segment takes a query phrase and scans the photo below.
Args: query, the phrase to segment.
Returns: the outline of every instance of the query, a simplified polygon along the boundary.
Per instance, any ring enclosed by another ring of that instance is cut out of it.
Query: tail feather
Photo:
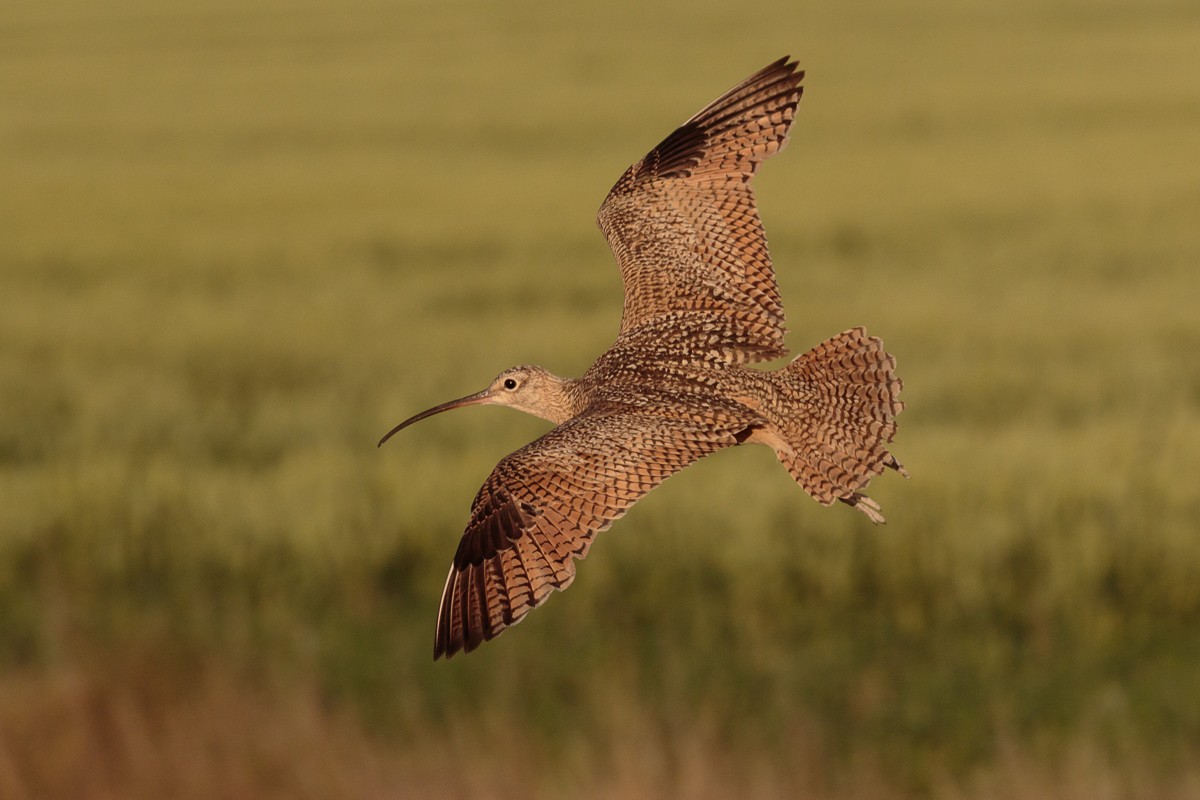
[[[776,450],[779,458],[796,480],[809,494],[826,506],[838,500],[857,508],[878,524],[885,521],[878,505],[859,491],[887,467],[907,477],[908,473],[887,447],[896,433],[896,417],[905,406],[898,398],[903,384],[895,375],[895,358],[884,351],[881,339],[868,336],[862,327],[848,330],[812,348],[775,373],[784,399],[794,404],[789,427],[783,431],[785,448]]]

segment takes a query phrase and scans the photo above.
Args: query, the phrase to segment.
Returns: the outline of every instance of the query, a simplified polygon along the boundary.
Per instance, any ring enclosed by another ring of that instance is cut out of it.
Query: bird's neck
[[[586,402],[578,380],[565,378],[547,373],[537,399],[536,406],[522,407],[521,410],[556,424],[561,424],[574,417],[582,411]]]

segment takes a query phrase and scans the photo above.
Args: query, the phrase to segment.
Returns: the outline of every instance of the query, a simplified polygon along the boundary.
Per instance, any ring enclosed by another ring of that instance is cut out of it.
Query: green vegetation
[[[0,797],[422,796],[547,797],[1194,797],[1200,790],[1200,130],[1200,7],[1184,2],[778,3],[737,11],[726,4],[338,3],[43,4],[16,0],[0,17]],[[498,459],[547,427],[505,409],[470,409],[423,423],[376,451],[376,438],[411,412],[476,389],[513,362],[577,375],[613,338],[621,305],[618,275],[591,218],[608,187],[631,161],[730,83],[788,51],[810,72],[791,148],[761,172],[758,191],[797,351],[861,323],[897,354],[908,403],[894,450],[914,476],[875,481],[888,527],[809,501],[764,448],[725,451],[670,480],[600,538],[572,588],[479,652],[436,665],[430,659],[438,593],[475,489]]]

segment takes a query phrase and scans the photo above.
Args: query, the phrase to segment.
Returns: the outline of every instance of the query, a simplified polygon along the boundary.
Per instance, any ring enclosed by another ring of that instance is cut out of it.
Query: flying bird
[[[783,309],[751,183],[759,164],[784,149],[802,91],[803,73],[786,56],[755,73],[696,113],[623,174],[602,202],[597,220],[620,268],[625,292],[621,323],[615,343],[579,378],[561,378],[538,366],[515,366],[500,373],[486,389],[418,413],[389,431],[379,445],[410,424],[442,412],[470,405],[506,405],[555,423],[553,430],[502,459],[477,494],[444,587],[436,628],[434,658],[470,651],[516,623],[554,591],[569,586],[596,533],[606,529],[652,488],[698,459],[725,448],[748,443],[767,445],[806,493],[825,506],[839,501],[863,512],[873,523],[885,522],[879,505],[861,492],[885,468],[908,474],[888,449],[903,405],[893,357],[861,327],[845,330],[771,372],[746,365],[787,356]]]

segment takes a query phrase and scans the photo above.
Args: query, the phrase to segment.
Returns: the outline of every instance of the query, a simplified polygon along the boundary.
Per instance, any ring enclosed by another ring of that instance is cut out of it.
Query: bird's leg
[[[881,512],[881,508],[877,502],[863,494],[856,492],[848,496],[837,498],[842,502],[855,508],[861,511],[875,524],[885,524],[886,520]]]
[[[890,468],[896,471],[903,477],[907,479],[911,476],[904,467],[890,452],[882,463],[885,468]]]

